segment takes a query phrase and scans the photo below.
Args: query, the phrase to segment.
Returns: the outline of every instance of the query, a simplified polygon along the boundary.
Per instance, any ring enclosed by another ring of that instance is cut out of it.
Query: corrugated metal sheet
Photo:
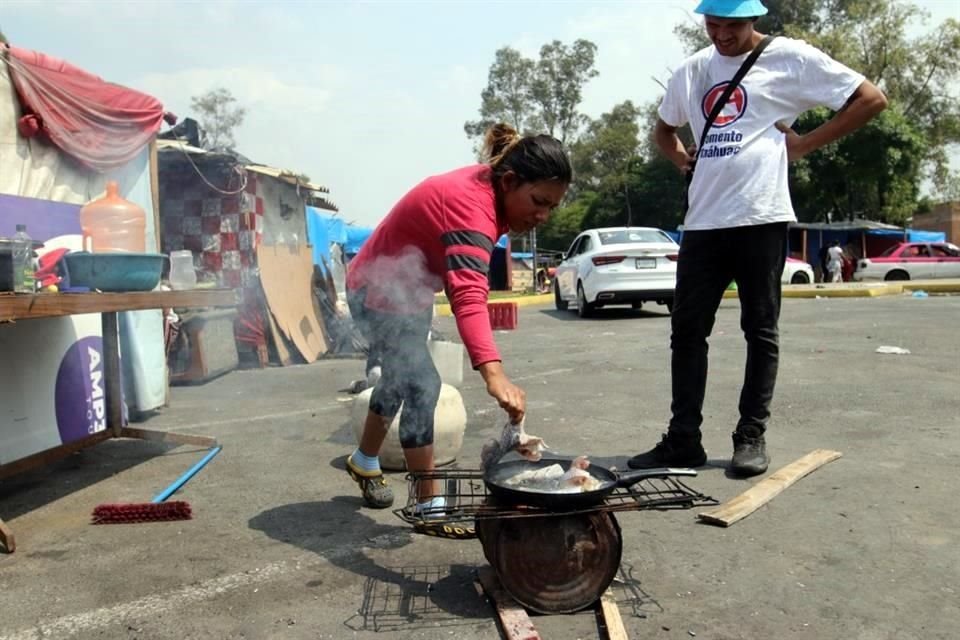
[[[296,173],[289,171],[263,165],[253,165],[245,165],[247,170],[278,179],[292,185],[300,186],[312,191],[316,191],[324,193],[329,193],[329,189],[323,186],[310,182],[303,182]]]
[[[246,170],[274,178],[294,186],[298,186],[307,190],[322,193],[330,193],[328,188],[318,184],[301,180],[298,174],[291,171],[259,164],[244,164]],[[179,151],[192,155],[211,155],[231,157],[227,154],[216,153],[193,146],[179,140],[157,139],[157,150],[166,152]]]

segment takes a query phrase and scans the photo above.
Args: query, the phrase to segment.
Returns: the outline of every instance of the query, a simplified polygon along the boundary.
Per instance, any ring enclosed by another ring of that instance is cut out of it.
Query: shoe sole
[[[728,469],[732,474],[743,477],[749,477],[761,475],[767,472],[769,465],[759,468],[734,466],[731,464]]]

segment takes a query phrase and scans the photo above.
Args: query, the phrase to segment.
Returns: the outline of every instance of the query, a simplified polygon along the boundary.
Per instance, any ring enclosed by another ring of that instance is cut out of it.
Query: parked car
[[[852,278],[856,281],[876,280],[895,281],[936,278],[960,278],[960,248],[951,243],[926,243],[906,242],[893,246],[878,257],[860,259]]]
[[[814,282],[814,272],[811,266],[802,260],[787,257],[781,279],[782,284],[808,284]]]
[[[612,305],[630,305],[639,309],[644,302],[656,302],[672,309],[676,278],[676,270],[679,246],[670,236],[660,229],[644,227],[617,227],[585,230],[575,239],[556,270],[554,282],[555,303],[558,310],[566,310],[571,302],[576,303],[580,317],[589,317],[596,308]]]

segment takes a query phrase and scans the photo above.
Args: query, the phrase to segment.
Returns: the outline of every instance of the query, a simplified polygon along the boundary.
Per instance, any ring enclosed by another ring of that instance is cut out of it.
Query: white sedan
[[[557,310],[566,310],[571,302],[577,303],[578,315],[588,318],[596,308],[609,305],[630,305],[639,309],[643,302],[654,301],[672,309],[676,280],[676,273],[679,245],[661,229],[640,227],[611,228],[591,229],[583,232],[575,239],[555,273],[554,284],[555,302]]]
[[[804,261],[788,257],[785,262],[784,268],[781,279],[782,284],[809,284],[814,282],[814,273],[812,267]]]

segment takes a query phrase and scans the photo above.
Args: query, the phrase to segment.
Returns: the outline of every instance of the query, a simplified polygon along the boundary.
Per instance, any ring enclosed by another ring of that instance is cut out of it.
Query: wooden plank
[[[612,593],[608,588],[601,597],[599,611],[603,620],[603,624],[606,634],[607,640],[629,640],[618,606]]]
[[[842,456],[841,452],[818,449],[789,464],[736,497],[714,509],[698,514],[698,518],[707,523],[727,527],[746,517],[771,500],[787,488],[808,474]]]
[[[178,308],[229,307],[237,305],[238,295],[234,289],[198,289],[197,290],[112,293],[76,293],[0,294],[0,322],[91,313],[105,313],[149,309]]]
[[[503,588],[493,569],[487,565],[478,569],[478,575],[482,586],[488,597],[494,602],[503,632],[508,640],[542,640],[526,612]]]
[[[16,541],[12,530],[7,526],[1,518],[0,521],[0,542],[2,542],[5,553],[13,553],[16,549]]]
[[[66,457],[76,452],[108,439],[114,434],[109,430],[104,430],[77,441],[51,448],[5,464],[0,464],[0,479],[12,476],[34,468],[46,465]]]
[[[208,436],[203,436],[162,431],[141,429],[128,427],[124,427],[118,437],[139,439],[154,442],[158,442],[182,445],[190,445],[208,448],[215,447],[218,443],[216,439]]]

